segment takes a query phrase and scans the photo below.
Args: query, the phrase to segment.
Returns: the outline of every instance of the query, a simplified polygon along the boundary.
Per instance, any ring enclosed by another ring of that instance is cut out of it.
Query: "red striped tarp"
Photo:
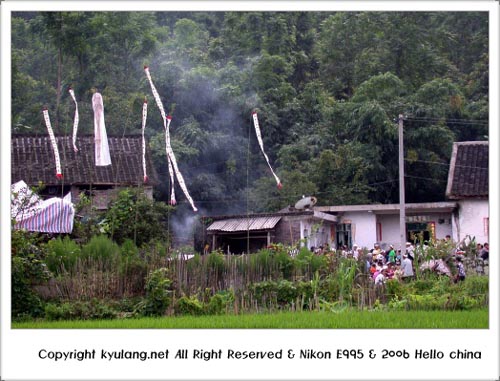
[[[16,221],[14,229],[48,233],[72,233],[75,212],[70,193],[63,198],[53,198],[46,200],[41,200],[31,192],[24,182],[20,182],[12,185],[13,195],[11,199],[11,215]]]

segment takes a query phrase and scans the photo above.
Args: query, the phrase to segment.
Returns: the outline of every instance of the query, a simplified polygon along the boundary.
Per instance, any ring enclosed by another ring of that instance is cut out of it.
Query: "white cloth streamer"
[[[73,137],[72,139],[74,152],[78,152],[78,149],[76,145],[77,133],[79,121],[78,105],[76,99],[74,92],[71,88],[69,88],[69,92],[75,104],[75,110],[73,128]]]
[[[174,181],[172,172],[174,173],[180,186],[182,190],[189,202],[192,208],[196,213],[197,209],[189,193],[182,175],[178,168],[176,159],[173,151],[171,147],[170,140],[169,128],[171,120],[171,116],[166,116],[160,97],[155,87],[150,74],[149,69],[146,65],[144,69],[152,90],[153,95],[160,111],[164,124],[165,134],[166,150],[168,161],[169,171],[171,178],[171,183],[172,187],[171,192],[171,203],[175,205]]]
[[[104,166],[111,165],[111,159],[109,149],[104,117],[104,110],[103,101],[102,97],[100,93],[96,92],[92,98],[92,102],[94,113],[94,124],[95,146],[95,166]]]
[[[271,171],[277,183],[277,187],[280,189],[282,188],[282,184],[280,180],[272,168],[267,155],[264,150],[264,147],[260,129],[257,114],[256,112],[253,112],[252,115],[254,123],[257,139],[262,152]]]
[[[147,100],[145,99],[143,104],[142,117],[142,156],[143,174],[143,178],[145,183],[146,183],[148,179],[146,167],[146,160],[145,156],[146,152],[145,133],[146,122],[147,118]]]
[[[53,150],[56,167],[56,176],[59,180],[63,177],[61,169],[60,158],[57,143],[51,125],[49,114],[47,109],[44,109],[43,112],[45,122],[48,132],[50,140]]]

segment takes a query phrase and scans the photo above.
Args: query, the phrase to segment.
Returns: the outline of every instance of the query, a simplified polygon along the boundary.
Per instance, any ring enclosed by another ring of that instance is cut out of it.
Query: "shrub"
[[[20,319],[26,317],[39,317],[43,312],[43,305],[41,299],[32,289],[32,280],[29,274],[35,272],[40,272],[41,261],[33,258],[13,257],[12,260],[11,274],[12,286],[12,319]]]
[[[218,278],[221,278],[223,275],[225,267],[225,263],[224,256],[222,253],[215,251],[208,255],[207,264],[207,270],[212,274]]]
[[[276,289],[277,301],[281,306],[290,305],[295,302],[298,295],[296,286],[293,282],[286,280],[281,280],[276,284]]]
[[[231,291],[227,291],[219,292],[212,296],[209,301],[205,308],[206,313],[212,315],[218,315],[227,312],[228,308],[234,303],[235,299],[234,291],[230,290]]]
[[[174,307],[174,311],[176,315],[189,315],[198,316],[204,314],[204,307],[202,303],[194,296],[189,297],[185,296],[180,297],[175,303]]]
[[[155,201],[150,199],[136,189],[125,189],[120,191],[116,200],[112,202],[105,216],[107,224],[106,233],[110,234],[112,239],[121,244],[127,239],[133,240],[139,247],[153,240],[169,241],[167,225],[167,220],[172,208],[163,202]]]
[[[264,279],[268,278],[272,273],[272,252],[268,249],[262,249],[256,253],[249,256],[249,260],[250,266],[252,270],[251,274],[259,274]],[[246,266],[246,262],[241,262],[244,263]]]
[[[412,287],[415,291],[417,294],[421,294],[425,293],[429,291],[433,288],[435,282],[431,280],[416,280],[412,282]]]
[[[333,274],[330,274],[324,278],[320,280],[319,291],[319,296],[322,300],[329,301],[334,301],[338,299],[339,293],[339,286]]]
[[[407,303],[408,308],[414,310],[438,310],[446,308],[446,304],[449,299],[449,295],[441,295],[439,296],[427,294],[421,295],[415,295],[411,294],[406,297]]]
[[[145,278],[146,264],[140,257],[139,254],[139,250],[133,241],[127,239],[122,245],[120,249],[121,253],[120,258],[120,262],[119,266],[120,274],[127,277],[136,277]]]
[[[469,276],[468,278],[467,276],[463,285],[465,292],[470,296],[487,295],[489,290],[489,277],[481,276]]]
[[[293,258],[289,256],[287,252],[284,250],[280,250],[275,254],[274,259],[281,274],[284,279],[290,279],[292,276],[294,268],[294,262]]]
[[[70,303],[64,303],[60,305],[49,303],[45,307],[45,318],[50,321],[59,320],[70,320],[72,317]]]
[[[89,242],[82,247],[82,257],[86,259],[91,259],[97,263],[101,266],[103,270],[110,270],[118,258],[120,254],[120,247],[114,242],[105,235],[98,235],[91,238]]]
[[[390,309],[399,310],[403,310],[407,308],[408,303],[407,299],[401,297],[397,295],[396,295],[389,301],[388,306]]]
[[[112,319],[117,316],[117,312],[105,302],[95,299],[88,301],[75,301],[60,303],[62,304],[48,303],[45,307],[45,318],[48,320],[77,320],[100,319]]]
[[[391,279],[386,282],[386,294],[390,297],[400,297],[404,296],[405,292],[405,288],[403,284],[399,281],[396,279]]]
[[[168,276],[168,269],[164,268],[160,268],[149,273],[146,280],[146,284],[145,288],[146,292],[146,296],[143,307],[143,314],[147,316],[159,316],[163,315],[171,304],[172,300],[172,288],[171,290],[172,282]]]
[[[11,315],[13,319],[20,319],[26,317],[37,317],[43,315],[43,304],[37,293],[33,290],[33,286],[45,283],[52,275],[43,260],[46,255],[45,248],[38,235],[19,230],[13,230],[11,237],[12,249],[11,266],[12,306]]]
[[[296,283],[297,295],[307,301],[314,298],[316,290],[314,290],[313,281],[300,281]]]
[[[276,300],[276,294],[277,292],[276,287],[276,282],[272,281],[264,281],[262,282],[253,283],[251,287],[251,291],[253,295],[254,300],[256,301],[258,305],[266,307],[272,307],[273,302]]]
[[[81,247],[67,236],[63,238],[59,237],[48,242],[47,245],[48,252],[45,261],[50,271],[57,275],[66,272],[72,273],[81,254]]]

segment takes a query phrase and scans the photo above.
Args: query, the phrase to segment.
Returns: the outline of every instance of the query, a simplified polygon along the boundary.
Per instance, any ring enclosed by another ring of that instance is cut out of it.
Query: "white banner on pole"
[[[258,113],[254,112],[252,114],[256,134],[259,145],[268,165],[277,183],[277,187],[280,189],[282,188],[282,184],[280,180],[272,168],[268,157],[264,150],[264,147],[260,129],[257,114]]]
[[[104,166],[111,165],[111,159],[109,149],[104,117],[104,110],[103,101],[102,97],[100,93],[96,92],[92,98],[92,102],[94,113],[94,124],[95,146],[95,166]]]
[[[54,135],[50,120],[49,114],[47,109],[44,109],[43,112],[45,122],[48,132],[54,155],[56,167],[56,176],[58,179],[62,179],[63,175],[61,169],[60,158],[58,149],[57,142]]]

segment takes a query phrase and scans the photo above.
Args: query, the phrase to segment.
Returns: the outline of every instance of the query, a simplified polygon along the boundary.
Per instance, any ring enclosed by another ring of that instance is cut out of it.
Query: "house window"
[[[337,224],[336,238],[337,244],[337,248],[339,248],[344,245],[350,248],[352,245],[352,233],[351,224]]]

